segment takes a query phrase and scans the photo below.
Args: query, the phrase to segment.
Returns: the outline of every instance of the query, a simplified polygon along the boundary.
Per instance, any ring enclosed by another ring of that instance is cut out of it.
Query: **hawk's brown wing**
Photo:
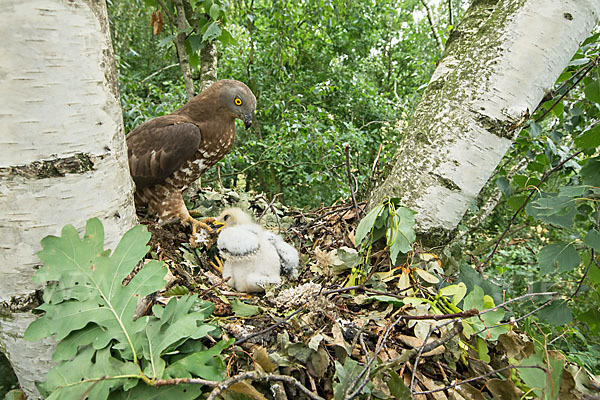
[[[199,127],[181,116],[167,115],[149,121],[139,126],[128,134],[126,139],[128,150],[129,163],[131,174],[138,189],[163,182],[186,162],[194,157],[201,141],[201,133]]]

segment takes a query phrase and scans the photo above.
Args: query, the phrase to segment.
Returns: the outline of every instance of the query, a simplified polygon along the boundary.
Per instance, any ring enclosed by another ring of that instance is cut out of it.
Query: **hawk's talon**
[[[224,226],[221,222],[217,221],[213,218],[206,218],[200,221],[193,218],[189,217],[187,221],[192,227],[192,234],[190,238],[190,245],[194,248],[200,247],[202,245],[206,245],[209,249],[215,238],[215,233],[219,233]]]

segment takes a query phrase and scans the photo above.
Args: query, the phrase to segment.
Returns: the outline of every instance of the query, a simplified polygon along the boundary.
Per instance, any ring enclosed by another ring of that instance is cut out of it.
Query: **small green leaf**
[[[222,28],[222,32],[220,36],[219,35],[219,40],[225,45],[237,45],[237,41],[236,40],[228,30]]]
[[[579,254],[571,243],[561,242],[560,242],[547,245],[540,250],[538,254],[538,260],[540,267],[541,274],[546,274],[554,272],[558,269],[558,272],[570,271],[580,265],[581,260]]]
[[[258,306],[250,305],[236,299],[231,302],[231,306],[234,313],[239,316],[244,317],[249,317],[257,314],[259,309]]]
[[[176,361],[166,368],[165,373],[165,377],[172,378],[185,377],[190,375],[204,379],[220,381],[224,379],[224,373],[223,369],[218,367],[215,363],[218,363],[218,355],[226,348],[233,344],[236,339],[231,339],[227,341],[222,340],[210,348],[195,352]]]
[[[542,130],[540,125],[539,124],[535,122],[531,122],[528,128],[529,133],[532,138],[539,136]]]
[[[528,195],[520,194],[518,195],[514,195],[507,199],[507,203],[512,209],[516,211],[517,210],[522,206],[527,196]]]
[[[163,296],[167,297],[176,296],[181,296],[185,295],[189,293],[189,289],[187,287],[180,285],[176,285],[178,286],[175,286],[163,293]]]
[[[416,237],[414,229],[414,218],[415,212],[405,207],[399,207],[396,211],[396,216],[398,217],[397,224],[395,227],[396,232],[395,236],[395,240],[390,247],[390,256],[394,265],[400,252],[407,253],[411,250],[411,244],[415,241]]]
[[[334,395],[334,400],[341,400],[351,393],[351,390],[355,390],[358,385],[353,388],[350,387],[362,370],[364,368],[350,357],[347,357],[343,365],[339,362],[335,360],[335,371],[333,387]],[[367,383],[360,393],[369,393],[373,383]],[[368,377],[363,377],[363,379],[368,379]],[[359,385],[362,382],[358,382]]]
[[[380,302],[393,304],[395,306],[400,306],[404,305],[404,302],[400,299],[396,297],[384,295],[374,295],[366,298],[365,301],[375,300]]]
[[[496,179],[496,184],[498,188],[499,188],[506,198],[508,198],[513,195],[513,191],[507,178],[503,176],[500,176],[500,177]]]
[[[160,47],[164,47],[168,45],[173,42],[173,40],[175,37],[175,35],[171,34],[159,40],[158,45]]]
[[[416,267],[415,271],[419,277],[420,277],[427,282],[432,284],[436,284],[440,282],[439,278],[432,274],[422,269]]]
[[[489,363],[491,360],[488,349],[486,341],[480,337],[477,337],[477,338],[476,342],[478,355],[479,359],[487,363]]]
[[[571,322],[573,318],[573,315],[567,304],[565,300],[555,300],[548,306],[539,311],[538,315],[541,320],[555,326],[565,325]]]
[[[592,79],[586,86],[584,90],[585,95],[588,100],[595,103],[600,103],[600,80],[596,79]]]
[[[213,22],[208,25],[203,35],[203,41],[211,41],[217,38],[221,35],[221,29],[217,22]]]
[[[464,297],[467,292],[467,288],[464,282],[459,282],[459,283],[443,287],[439,292],[441,294],[448,297],[452,296],[452,304],[457,305]]]
[[[590,229],[592,230],[588,231],[583,241],[587,246],[593,248],[599,255],[600,253],[600,232],[594,229]]]
[[[405,385],[403,379],[393,370],[389,372],[391,378],[387,383],[388,389],[389,387],[390,392],[396,400],[411,400],[412,398],[409,388]]]
[[[584,132],[581,136],[577,137],[574,141],[576,146],[581,149],[594,148],[600,146],[600,125],[598,124]]]
[[[581,169],[580,172],[583,182],[583,184],[595,187],[600,187],[600,157],[595,157],[587,160]]]
[[[560,225],[561,227],[568,228],[573,224],[573,220],[577,212],[575,199],[571,197],[561,196],[554,193],[543,193],[533,201],[529,203],[525,209],[527,214],[544,222],[552,224]]]
[[[209,14],[212,19],[214,20],[218,20],[220,12],[220,7],[217,3],[213,3],[210,8],[209,10]]]
[[[379,215],[384,209],[384,205],[380,204],[372,210],[364,217],[361,220],[359,224],[356,229],[355,238],[355,244],[357,247],[360,246],[363,240],[371,231]]]
[[[507,332],[508,330],[506,326],[497,326],[492,328],[492,326],[497,324],[505,317],[505,311],[501,309],[488,312],[479,316],[472,317],[464,321],[463,326],[465,323],[472,326],[472,332],[480,332],[479,337],[489,340],[496,340],[502,334]],[[467,310],[468,309],[474,308],[481,311],[493,307],[493,299],[489,296],[485,295],[481,287],[475,286],[473,290],[464,298],[463,309]]]
[[[600,329],[600,311],[599,311],[593,307],[586,311],[577,315],[578,320],[583,323],[588,324],[589,328],[592,332],[598,332]]]

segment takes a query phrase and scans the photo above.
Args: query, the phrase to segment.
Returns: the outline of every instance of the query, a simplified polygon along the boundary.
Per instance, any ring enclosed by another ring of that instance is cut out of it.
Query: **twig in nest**
[[[268,203],[267,207],[264,209],[258,218],[257,221],[260,221],[267,211],[267,210],[271,209],[273,205],[277,198],[281,193],[278,193],[274,195],[270,203]]]
[[[284,324],[293,317],[305,309],[304,305],[297,310],[293,313],[289,315],[284,319],[271,326],[260,331],[254,333],[236,341],[233,345],[240,345],[245,342],[253,338],[264,334]]]
[[[323,398],[311,391],[294,378],[290,376],[271,374],[260,375],[256,372],[249,372],[247,373],[239,374],[216,385],[206,400],[214,400],[226,389],[236,383],[248,379],[252,380],[275,381],[279,381],[294,385],[305,395],[314,400],[324,400]]]
[[[526,368],[535,368],[540,369],[546,373],[548,373],[546,369],[538,365],[526,366],[521,365],[521,366],[510,365],[505,367],[498,369],[485,374],[465,380],[454,383],[445,387],[421,392],[415,392],[411,395],[424,395],[442,391],[450,390],[466,383],[469,383],[477,380],[482,379],[495,374],[499,374],[499,373],[509,369]]]
[[[429,339],[431,335],[436,328],[432,325],[430,325],[429,328],[428,332],[424,340],[422,345],[420,346],[416,356],[414,364],[412,369],[412,373],[410,387],[410,394],[414,393],[414,384],[416,376],[416,373],[419,361],[425,347],[426,343]]]
[[[231,277],[226,277],[228,278],[221,279],[221,281],[211,286],[198,294],[198,298],[201,298],[210,291],[219,286],[220,286],[230,280]]]
[[[358,183],[351,171],[349,149],[349,145],[345,146],[346,165],[352,200],[355,210],[357,218],[360,219],[360,211],[356,199],[355,195],[358,190]]]

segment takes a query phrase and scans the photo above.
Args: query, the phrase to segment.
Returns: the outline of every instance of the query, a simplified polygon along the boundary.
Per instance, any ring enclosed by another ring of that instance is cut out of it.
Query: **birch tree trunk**
[[[200,68],[199,91],[200,92],[204,90],[218,80],[217,76],[218,66],[218,55],[217,40],[212,40],[207,42],[206,42],[200,53]]]
[[[430,243],[444,243],[456,228],[470,204],[490,177],[526,120],[552,86],[582,42],[587,37],[598,22],[600,11],[600,0],[499,0],[473,2],[462,21],[447,42],[447,47],[399,146],[394,157],[391,170],[385,181],[372,191],[369,202],[371,208],[386,196],[401,198],[404,205],[416,211],[416,227],[423,240]]]
[[[104,223],[108,247],[114,248],[123,233],[137,222],[133,202],[133,185],[129,174],[118,89],[105,5],[103,1],[85,0],[3,0],[0,9],[0,37],[4,38],[0,51],[0,261],[0,348],[8,357],[23,389],[31,399],[39,397],[34,385],[34,380],[42,380],[49,369],[53,345],[52,341],[24,342],[23,332],[34,317],[29,310],[38,305],[40,287],[33,283],[31,278],[40,262],[35,253],[41,249],[40,240],[48,234],[59,235],[62,226],[69,223],[82,229],[87,219],[98,216]]]

